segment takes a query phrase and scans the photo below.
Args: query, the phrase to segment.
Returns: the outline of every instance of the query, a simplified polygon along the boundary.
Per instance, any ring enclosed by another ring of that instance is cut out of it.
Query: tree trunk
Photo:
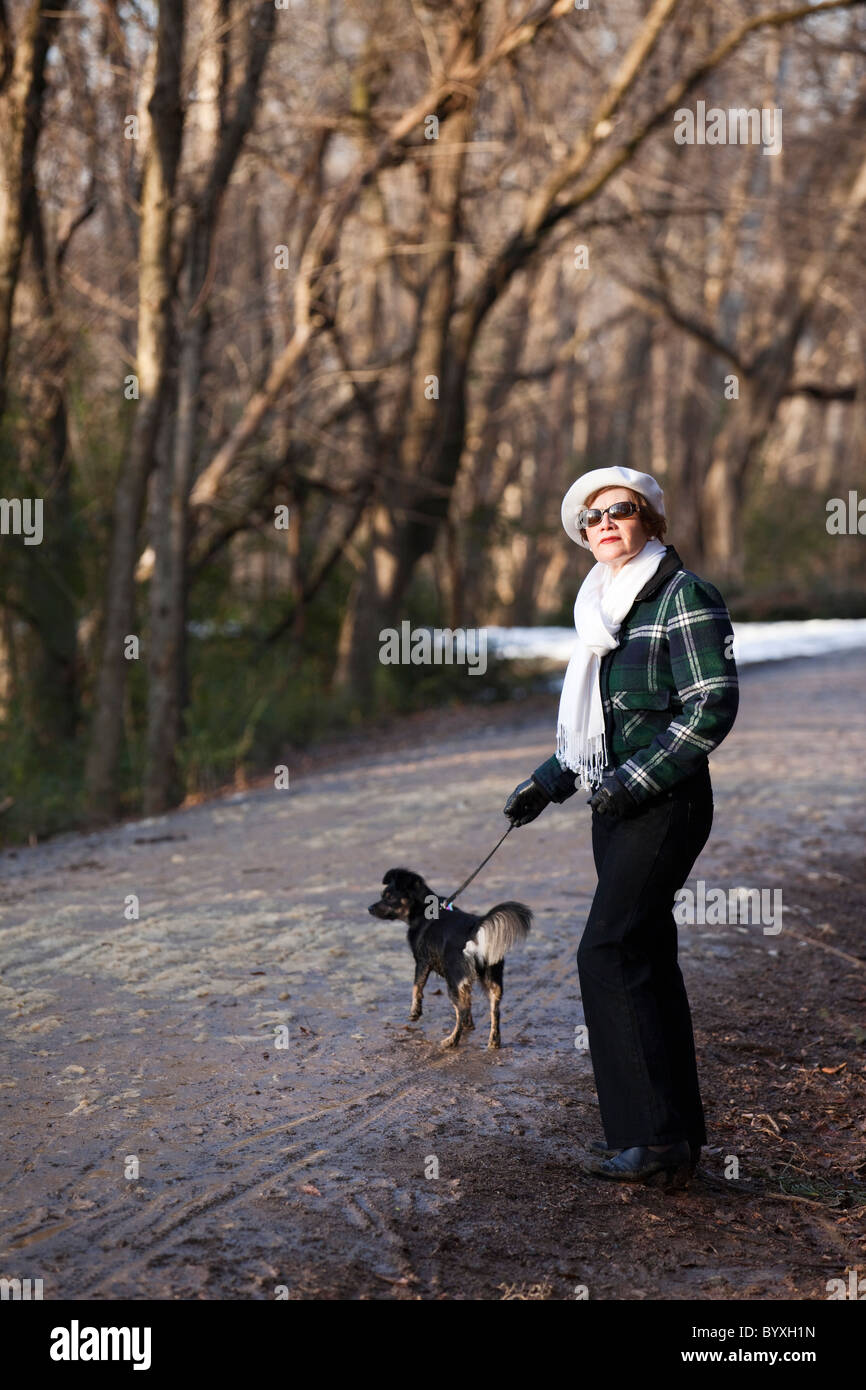
[[[7,396],[6,376],[10,349],[14,295],[19,276],[26,224],[26,208],[34,180],[36,151],[41,130],[45,74],[45,60],[67,0],[59,0],[46,12],[40,0],[32,0],[21,27],[21,32],[12,54],[12,46],[4,27],[4,60],[12,63],[0,92],[0,124],[3,134],[0,144],[0,420],[5,412]]]
[[[29,606],[34,615],[33,634],[37,647],[31,691],[31,705],[41,737],[47,742],[58,736],[68,740],[76,734],[79,716],[76,590],[76,523],[72,503],[66,396],[69,361],[69,342],[59,309],[54,268],[50,263],[38,190],[31,184],[26,211],[26,222],[37,282],[38,321],[43,342],[41,354],[42,368],[27,394],[26,413],[35,489],[44,500],[44,537],[39,549],[38,563],[30,565],[28,579]]]
[[[158,814],[183,798],[176,757],[185,693],[185,640],[187,584],[188,500],[194,454],[194,440],[205,329],[203,313],[183,335],[173,410],[166,424],[166,440],[153,475],[151,507],[152,540],[155,556],[149,596],[147,724],[143,809],[147,815]],[[188,287],[189,273],[183,272]]]
[[[237,159],[254,118],[255,99],[276,20],[273,6],[250,14],[246,35],[246,61],[242,78],[222,60],[222,39],[204,45],[198,66],[196,126],[187,130],[198,189],[186,232],[180,291],[181,326],[176,404],[168,446],[153,479],[154,563],[150,595],[148,714],[143,807],[148,814],[159,813],[182,798],[183,788],[176,761],[187,690],[186,630],[188,580],[189,500],[195,463],[202,376],[209,324],[205,289],[221,203]],[[203,19],[207,35],[222,35],[223,0],[211,0]],[[223,128],[230,79],[233,83],[234,111],[232,120]]]
[[[372,514],[366,568],[352,590],[340,635],[335,681],[364,705],[371,700],[380,630],[392,625],[417,561],[431,550],[446,512],[464,435],[464,370],[459,347],[451,341],[450,330],[455,295],[456,255],[466,149],[472,126],[472,107],[468,101],[442,122],[430,179],[430,190],[425,222],[428,251],[420,260],[424,285],[404,410],[397,416],[406,420],[405,431],[396,445],[392,468],[399,481],[382,486]],[[471,62],[477,51],[480,14],[476,6],[467,18],[460,59]],[[457,460],[449,461],[441,478],[437,475],[450,440],[457,440]]]
[[[161,0],[158,23],[155,84],[148,108],[151,123],[145,160],[141,204],[137,370],[139,397],[130,442],[117,484],[107,591],[104,642],[86,777],[89,816],[96,823],[115,816],[119,804],[118,767],[121,744],[126,668],[124,641],[134,624],[134,575],[139,527],[147,482],[152,466],[166,376],[172,283],[171,240],[174,189],[182,136],[183,114],[180,89],[185,15],[183,0]]]

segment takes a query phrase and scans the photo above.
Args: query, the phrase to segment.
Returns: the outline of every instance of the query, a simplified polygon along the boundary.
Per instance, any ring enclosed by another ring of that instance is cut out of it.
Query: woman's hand
[[[512,822],[515,827],[522,826],[534,820],[550,802],[550,798],[542,786],[531,777],[517,786],[508,799],[504,808],[504,813]]]
[[[637,803],[623,784],[615,775],[605,773],[599,787],[587,801],[588,805],[599,814],[615,818],[627,818],[638,810]]]

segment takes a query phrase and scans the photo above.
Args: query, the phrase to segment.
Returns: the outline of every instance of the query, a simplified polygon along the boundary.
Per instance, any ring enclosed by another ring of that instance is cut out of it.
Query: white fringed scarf
[[[600,783],[607,760],[604,719],[599,680],[601,657],[618,645],[617,633],[637,594],[656,571],[668,548],[657,539],[650,538],[640,552],[614,572],[609,564],[597,562],[586,577],[577,595],[574,612],[577,643],[566,670],[559,707],[556,754],[561,766],[579,774],[583,788],[588,791]]]

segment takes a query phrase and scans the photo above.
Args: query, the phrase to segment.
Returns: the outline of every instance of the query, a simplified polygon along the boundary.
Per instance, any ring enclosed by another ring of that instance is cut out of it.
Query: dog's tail
[[[484,915],[464,948],[464,953],[480,965],[491,965],[503,960],[506,953],[515,943],[524,940],[530,930],[532,921],[532,912],[524,903],[508,901],[494,906]]]

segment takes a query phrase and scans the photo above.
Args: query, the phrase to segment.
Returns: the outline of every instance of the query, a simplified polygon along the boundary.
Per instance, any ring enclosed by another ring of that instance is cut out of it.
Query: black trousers
[[[590,1050],[605,1138],[611,1148],[666,1144],[685,1139],[704,1145],[707,1139],[697,1072],[691,1016],[677,956],[677,926],[672,913],[676,891],[683,885],[711,830],[714,806],[708,766],[645,805],[631,818],[615,819],[592,812],[592,840],[598,885],[576,957]]]

